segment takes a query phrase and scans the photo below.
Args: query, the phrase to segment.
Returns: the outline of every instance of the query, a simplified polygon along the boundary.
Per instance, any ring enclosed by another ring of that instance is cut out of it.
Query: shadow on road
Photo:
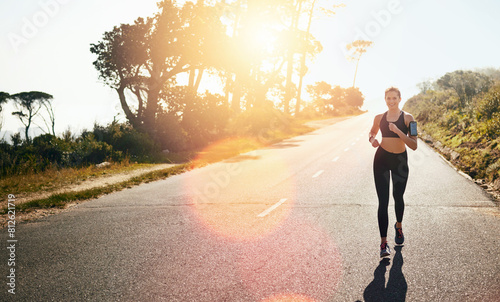
[[[374,272],[374,279],[366,288],[363,295],[364,301],[368,302],[383,301],[392,301],[397,302],[406,300],[407,286],[406,280],[402,271],[403,262],[403,257],[401,251],[403,246],[397,246],[393,249],[397,252],[394,257],[393,264],[390,270],[387,286],[385,284],[386,267],[390,265],[390,260],[387,258],[382,259]]]

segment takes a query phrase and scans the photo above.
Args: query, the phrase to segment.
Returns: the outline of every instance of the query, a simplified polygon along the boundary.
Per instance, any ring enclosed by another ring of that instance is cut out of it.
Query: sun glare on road
[[[223,237],[238,241],[250,241],[257,240],[277,229],[287,218],[293,205],[295,192],[295,186],[287,165],[283,160],[278,158],[266,161],[265,168],[255,168],[250,164],[258,160],[260,156],[254,156],[250,152],[229,159],[193,173],[185,183],[185,192],[191,196],[192,206],[192,212],[204,227],[211,232]],[[257,144],[255,141],[240,139],[223,141],[206,148],[194,162],[207,163],[213,162],[213,157],[227,157],[233,153],[237,154],[245,151],[245,145],[251,146]],[[287,195],[278,197],[260,194],[269,190],[277,190]]]
[[[288,163],[276,153],[264,149],[254,152],[248,152],[190,172],[184,185],[185,194],[189,196],[191,201],[188,214],[194,217],[201,229],[232,246],[236,246],[234,264],[236,277],[244,288],[259,301],[277,302],[282,301],[312,302],[327,301],[336,293],[337,287],[342,277],[342,259],[339,249],[330,235],[320,228],[299,219],[291,219],[292,209],[296,204],[297,184]],[[205,150],[197,160],[210,162],[209,158],[213,154],[221,154],[246,142],[227,140],[211,146]]]
[[[335,294],[339,283],[342,278],[342,261],[340,252],[332,238],[318,227],[299,220],[288,220],[281,231],[272,233],[258,241],[248,243],[242,248],[241,255],[237,262],[239,269],[239,277],[248,291],[256,296],[258,301],[266,301],[270,302],[285,301],[310,302],[319,301],[329,301]]]

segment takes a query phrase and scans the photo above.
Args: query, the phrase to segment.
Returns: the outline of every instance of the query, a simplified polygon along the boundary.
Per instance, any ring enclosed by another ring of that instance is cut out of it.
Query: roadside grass
[[[47,198],[34,200],[16,205],[16,211],[21,212],[28,212],[34,209],[53,208],[63,208],[70,202],[86,200],[96,198],[103,195],[122,190],[126,188],[130,188],[133,186],[152,181],[166,178],[170,176],[185,172],[188,168],[188,164],[180,164],[173,167],[166,169],[150,172],[140,176],[132,178],[132,179],[103,187],[99,187],[78,191],[55,194]],[[7,208],[3,208],[0,213],[4,214],[8,213]]]
[[[480,134],[478,130],[471,127],[463,131],[452,131],[439,126],[434,123],[427,123],[421,126],[425,133],[431,136],[433,140],[439,142],[450,150],[456,152],[455,158],[447,152],[443,150],[439,150],[444,156],[460,169],[476,180],[484,180],[488,182],[493,182],[500,178],[500,138],[492,139]]]
[[[315,129],[300,123],[292,123],[285,129],[276,129],[263,132],[254,137],[238,137],[225,139],[196,152],[175,153],[169,154],[169,158],[174,158],[178,161],[184,158],[185,162],[166,169],[150,172],[119,183],[84,190],[54,194],[49,197],[30,201],[16,205],[16,212],[29,212],[35,209],[64,208],[68,203],[96,198],[100,196],[135,186],[140,184],[162,179],[213,163],[217,162],[282,141],[289,138],[307,133]],[[65,186],[80,183],[86,180],[109,174],[113,174],[133,170],[144,167],[154,166],[154,164],[134,164],[127,161],[121,163],[115,163],[105,168],[98,168],[93,166],[75,169],[52,170],[37,174],[14,176],[0,180],[0,193],[2,197],[12,194],[27,194],[40,191],[52,191]],[[0,210],[0,214],[7,214],[7,206]]]
[[[68,185],[78,184],[90,179],[94,179],[100,177],[134,170],[154,166],[154,164],[135,164],[127,161],[117,163],[112,163],[108,167],[99,168],[94,165],[80,168],[50,169],[40,173],[34,173],[23,175],[15,175],[0,179],[0,200],[9,194],[13,194],[20,195],[43,191],[53,191]]]

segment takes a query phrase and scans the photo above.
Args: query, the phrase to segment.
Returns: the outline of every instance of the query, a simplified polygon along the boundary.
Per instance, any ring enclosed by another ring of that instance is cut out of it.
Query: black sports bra
[[[396,133],[389,130],[389,123],[387,120],[387,111],[383,116],[380,122],[380,130],[382,134],[382,137],[395,137],[399,138],[399,137]],[[405,123],[404,118],[404,114],[402,110],[397,121],[393,122],[404,134],[408,134],[408,128]]]

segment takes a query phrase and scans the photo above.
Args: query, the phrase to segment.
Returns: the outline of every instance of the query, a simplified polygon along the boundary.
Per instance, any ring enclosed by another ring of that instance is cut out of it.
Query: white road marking
[[[263,212],[256,216],[261,218],[266,216],[281,205],[288,199],[284,198]]]
[[[336,162],[339,158],[339,156],[335,157],[332,161],[332,162]]]
[[[354,142],[350,145],[354,146],[356,143]]]
[[[321,170],[319,171],[312,176],[312,178],[315,178],[321,175],[324,171],[325,170]]]
[[[349,149],[349,148],[347,148],[343,150],[345,151],[343,152],[347,152]]]

